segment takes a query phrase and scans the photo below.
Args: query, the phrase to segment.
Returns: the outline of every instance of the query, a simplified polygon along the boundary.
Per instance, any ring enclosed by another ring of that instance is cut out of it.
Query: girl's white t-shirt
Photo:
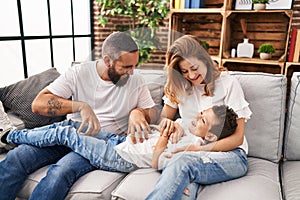
[[[65,98],[71,98],[76,101],[80,101],[88,103],[94,111],[100,122],[101,130],[112,133],[118,134],[127,133],[129,112],[133,109],[137,107],[145,109],[155,106],[155,104],[151,97],[150,92],[144,80],[141,75],[137,74],[130,75],[126,84],[122,86],[117,86],[110,81],[103,81],[98,74],[95,61],[93,61],[70,67],[67,71],[47,87],[47,89],[56,95]],[[79,112],[68,114],[67,118],[77,121],[81,121],[81,117]]]
[[[129,135],[123,143],[121,143],[114,147],[114,148],[121,157],[127,161],[134,164],[140,168],[147,168],[152,167],[152,160],[154,148],[160,136],[160,132],[154,129],[149,136],[149,140],[144,140],[142,143],[137,140],[137,144],[134,144]],[[204,144],[204,140],[200,137],[194,135],[190,133],[187,128],[183,127],[185,132],[185,134],[178,143],[171,143],[169,140],[166,148],[159,158],[158,165],[159,170],[164,168],[169,162],[173,151],[178,148],[185,147],[189,145],[195,145],[199,146]],[[176,121],[182,126],[183,126],[180,121]]]
[[[198,113],[202,111],[212,107],[215,105],[226,105],[234,110],[237,114],[239,118],[245,118],[245,121],[249,120],[252,113],[249,107],[249,103],[245,99],[243,91],[237,79],[229,74],[229,72],[222,72],[219,78],[215,80],[215,85],[214,96],[204,96],[204,84],[197,86],[193,86],[191,94],[179,99],[181,103],[177,104],[172,103],[166,96],[163,97],[164,103],[174,108],[179,109],[179,113],[184,124],[188,124],[196,117]],[[244,141],[240,148],[244,149],[247,154],[248,152],[248,146],[247,141],[245,136]]]

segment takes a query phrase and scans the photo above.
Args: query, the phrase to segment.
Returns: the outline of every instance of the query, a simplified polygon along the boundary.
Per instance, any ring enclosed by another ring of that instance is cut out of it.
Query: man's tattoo
[[[55,97],[51,97],[51,98],[48,102],[48,115],[51,116],[56,116],[56,112],[62,109],[62,102],[61,102]]]

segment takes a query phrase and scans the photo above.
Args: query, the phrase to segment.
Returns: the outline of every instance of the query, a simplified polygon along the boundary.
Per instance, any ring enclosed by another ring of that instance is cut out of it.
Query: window
[[[93,45],[93,21],[92,12],[93,0],[28,0],[24,1],[20,0],[0,0],[0,53],[0,72],[1,76],[0,81],[0,87],[5,86],[43,71],[52,67],[56,67],[61,74],[69,67],[73,61],[87,61],[93,59],[92,51]]]

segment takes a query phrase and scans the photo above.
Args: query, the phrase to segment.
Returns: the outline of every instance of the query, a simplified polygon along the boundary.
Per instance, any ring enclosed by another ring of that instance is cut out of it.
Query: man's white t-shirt
[[[243,91],[238,80],[227,72],[222,72],[219,78],[215,80],[215,88],[213,96],[204,96],[205,91],[204,88],[204,83],[199,86],[192,86],[192,93],[180,99],[180,103],[178,105],[173,103],[165,96],[163,97],[164,103],[174,108],[178,108],[181,118],[185,124],[189,124],[198,114],[200,112],[216,105],[226,105],[234,110],[237,114],[239,118],[245,118],[246,122],[249,119],[252,113],[249,107],[249,103],[245,99]],[[248,145],[245,136],[244,141],[240,148],[244,149],[247,154],[248,152]]]
[[[119,134],[127,132],[129,114],[132,109],[137,107],[145,109],[155,106],[155,104],[151,97],[149,90],[143,78],[139,74],[130,75],[126,84],[122,86],[117,86],[110,81],[103,81],[98,74],[96,67],[96,61],[92,62],[89,62],[74,66],[70,68],[63,74],[47,87],[47,89],[56,95],[64,98],[68,98],[72,97],[73,100],[85,102],[89,104],[94,111],[100,122],[101,130],[112,133]],[[76,121],[81,121],[80,113],[76,112],[68,115],[67,118]]]

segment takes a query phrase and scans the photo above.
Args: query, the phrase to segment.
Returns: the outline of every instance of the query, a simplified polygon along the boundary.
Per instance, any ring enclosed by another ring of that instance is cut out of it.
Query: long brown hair
[[[194,57],[202,61],[206,65],[207,69],[207,73],[204,78],[205,88],[205,95],[209,96],[213,96],[214,88],[214,83],[216,79],[220,76],[220,69],[215,65],[207,51],[203,46],[201,40],[194,36],[190,35],[186,35],[177,39],[168,50],[166,54],[166,66],[168,77],[167,82],[165,86],[164,91],[167,97],[174,103],[180,103],[179,99],[184,96],[190,94],[192,87],[192,83],[183,77],[179,64],[182,61],[188,58]]]

